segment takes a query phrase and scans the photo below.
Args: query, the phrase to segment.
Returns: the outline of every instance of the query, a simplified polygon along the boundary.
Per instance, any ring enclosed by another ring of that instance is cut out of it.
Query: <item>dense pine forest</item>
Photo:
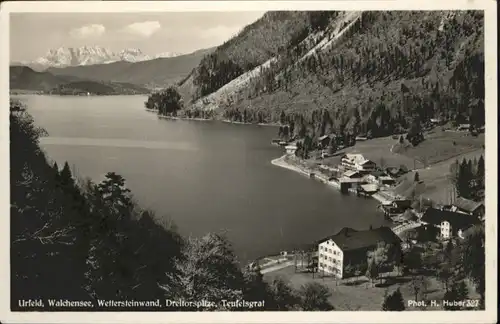
[[[406,132],[414,125],[425,126],[432,118],[455,124],[468,123],[477,129],[484,125],[484,46],[483,13],[478,11],[387,11],[383,12],[355,12],[348,21],[344,12],[273,12],[266,15],[203,59],[190,78],[186,79],[179,88],[187,103],[214,92],[245,72],[261,65],[244,86],[236,87],[217,94],[216,110],[227,119],[244,122],[282,122],[299,125],[297,132],[304,126],[312,137],[343,131],[356,135],[384,136]],[[187,94],[184,90],[190,83],[194,83],[194,93]],[[203,97],[198,107],[205,106]],[[280,42],[272,42],[279,37]]]

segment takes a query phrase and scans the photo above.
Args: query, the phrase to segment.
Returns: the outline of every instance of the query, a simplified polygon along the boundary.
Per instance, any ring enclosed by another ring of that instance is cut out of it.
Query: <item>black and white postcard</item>
[[[1,4],[1,192],[2,224],[0,321],[7,323],[160,322],[179,323],[291,322],[315,323],[496,323],[497,297],[497,30],[496,1],[375,1],[75,1],[7,2]]]

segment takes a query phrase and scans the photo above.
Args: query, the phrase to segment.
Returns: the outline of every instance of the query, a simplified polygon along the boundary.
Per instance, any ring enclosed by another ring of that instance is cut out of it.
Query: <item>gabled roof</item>
[[[404,208],[411,207],[411,205],[412,201],[408,199],[398,199],[393,201],[393,205],[398,207],[400,208]]]
[[[483,205],[481,202],[477,202],[467,199],[460,197],[458,198],[457,198],[453,205],[461,209],[471,213],[478,209],[479,207]]]
[[[384,242],[388,244],[397,243],[401,242],[400,238],[388,227],[383,227],[368,230],[358,231],[351,228],[345,227],[336,234],[325,238],[319,241],[318,244],[327,241],[331,239],[338,245],[341,250],[345,251],[368,248],[375,247],[380,242]]]
[[[387,174],[387,173],[381,170],[374,170],[376,171],[372,171],[370,174],[378,178],[379,177],[388,175]]]
[[[344,176],[350,178],[356,175],[360,176],[361,174],[359,172],[351,170],[347,171],[344,174]]]
[[[362,165],[369,163],[374,164],[376,163],[370,160],[366,159],[364,161],[358,162],[361,166]]]
[[[460,228],[468,227],[469,225],[478,223],[477,218],[467,214],[449,211],[447,210],[441,210],[433,208],[428,208],[423,215],[421,219],[424,222],[434,225],[440,225],[444,221],[449,222],[453,227]]]
[[[364,184],[366,185],[361,185],[361,189],[366,192],[374,192],[378,191],[378,186],[375,184]]]
[[[346,153],[344,157],[350,160],[352,160],[359,163],[360,162],[364,161],[365,159],[363,155],[358,153],[355,154],[351,153]]]

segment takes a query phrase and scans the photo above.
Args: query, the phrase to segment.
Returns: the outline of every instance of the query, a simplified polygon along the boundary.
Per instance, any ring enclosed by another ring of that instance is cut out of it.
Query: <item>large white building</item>
[[[376,168],[376,163],[370,160],[366,159],[363,155],[359,154],[347,154],[343,156],[341,160],[341,164],[346,168],[351,170],[363,172],[370,172],[375,170]]]
[[[340,278],[342,278],[343,272],[343,252],[339,246],[331,238],[319,244],[318,259],[318,267],[320,271],[331,273]]]
[[[367,252],[376,249],[378,244],[382,242],[386,244],[395,244],[400,245],[401,240],[389,227],[381,227],[380,228],[361,231],[358,231],[351,228],[344,228],[335,235],[324,238],[318,242],[318,271],[325,274],[330,274],[338,278],[342,278],[349,275],[345,273],[346,266],[349,265],[353,267],[366,263],[367,257]]]

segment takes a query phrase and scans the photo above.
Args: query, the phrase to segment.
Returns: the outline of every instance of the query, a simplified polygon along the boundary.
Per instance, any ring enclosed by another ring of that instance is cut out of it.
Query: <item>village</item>
[[[314,152],[307,152],[309,159],[303,159],[303,140],[281,141],[274,140],[273,144],[282,145],[286,154],[272,164],[292,170],[336,188],[343,194],[351,194],[367,199],[376,199],[379,203],[375,211],[383,214],[389,225],[376,228],[357,229],[345,228],[315,242],[301,251],[282,252],[280,256],[261,262],[261,271],[269,277],[285,276],[292,282],[302,283],[319,278],[335,291],[347,297],[357,293],[366,294],[366,290],[373,290],[368,301],[360,301],[360,308],[375,309],[381,304],[373,300],[381,299],[382,287],[389,287],[407,274],[412,271],[420,272],[426,267],[421,264],[415,270],[405,263],[413,263],[403,258],[409,252],[418,251],[429,258],[441,254],[443,250],[458,245],[469,236],[477,225],[484,225],[485,217],[484,200],[476,201],[458,196],[454,190],[446,188],[442,199],[435,201],[433,195],[426,195],[426,185],[418,173],[427,174],[433,167],[428,165],[417,166],[417,162],[410,160],[396,160],[390,158],[394,153],[395,142],[402,142],[399,135],[378,141],[385,144],[380,147],[380,164],[365,156],[361,150],[370,140],[358,137],[357,149],[346,149],[342,146],[338,146],[335,153],[327,149],[335,135],[325,135],[317,139]],[[421,289],[413,296],[416,290],[411,288],[412,279],[408,279],[406,284],[394,284],[408,292],[406,298],[418,298],[418,294],[428,290],[433,298],[442,299],[444,291],[436,275],[429,275],[427,285],[440,287],[433,289]],[[459,125],[452,136],[454,146],[457,137],[471,137],[467,125]],[[373,278],[385,278],[385,284],[371,285]],[[375,255],[381,251],[383,260],[379,264]],[[395,165],[388,164],[401,161],[407,162]]]

